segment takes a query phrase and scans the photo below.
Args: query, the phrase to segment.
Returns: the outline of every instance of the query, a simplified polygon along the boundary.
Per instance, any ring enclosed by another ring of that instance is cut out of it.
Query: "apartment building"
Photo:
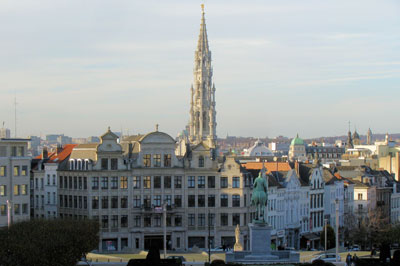
[[[30,202],[29,179],[30,166],[31,158],[27,154],[27,148],[29,139],[13,138],[1,138],[0,141],[0,226],[7,226],[9,222],[11,223],[29,219],[30,215],[30,210],[29,206]]]

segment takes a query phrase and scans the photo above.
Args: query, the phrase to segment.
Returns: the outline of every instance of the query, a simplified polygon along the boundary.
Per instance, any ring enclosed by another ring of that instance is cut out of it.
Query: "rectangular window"
[[[27,195],[28,194],[27,191],[28,193],[27,185],[25,184],[23,185],[21,185],[21,195]]]
[[[7,172],[6,171],[6,166],[0,166],[0,177],[2,177],[6,176]]]
[[[153,205],[159,207],[161,206],[161,195],[155,195],[153,198]]]
[[[118,189],[118,178],[117,176],[113,176],[112,178],[111,176],[111,189]]]
[[[24,147],[18,147],[17,152],[17,156],[19,157],[23,157],[24,155]]]
[[[104,170],[108,170],[108,159],[106,158],[102,158],[101,161],[101,169]]]
[[[188,214],[188,225],[191,226],[195,226],[195,214]]]
[[[84,185],[84,190],[87,190],[87,177],[83,177]]]
[[[78,183],[77,185],[78,181],[77,183],[77,178],[75,175],[73,179],[74,181],[73,185],[74,183],[74,189],[77,189],[78,187]]]
[[[175,176],[174,179],[174,187],[177,188],[182,188],[182,177],[180,176]]]
[[[7,194],[6,185],[1,185],[0,188],[0,196],[7,196]]]
[[[232,188],[240,188],[240,177],[233,177],[232,180]]]
[[[108,205],[109,199],[108,201],[108,196],[102,196],[102,209],[108,209]]]
[[[21,176],[27,176],[28,174],[28,166],[22,166],[21,171]]]
[[[171,176],[164,176],[164,188],[167,189],[171,188]]]
[[[111,158],[111,170],[118,170],[118,159],[116,158]]]
[[[112,196],[111,199],[111,208],[116,209],[114,208],[118,208],[118,196]]]
[[[78,188],[81,189],[82,189],[82,177],[78,177]]]
[[[92,190],[98,190],[99,186],[99,177],[92,177]]]
[[[161,176],[154,176],[153,179],[154,184],[154,188],[157,189],[161,188]]]
[[[198,195],[198,207],[205,207],[205,195]]]
[[[167,204],[167,206],[171,206],[172,204],[172,196],[170,195],[165,195],[164,198],[164,202],[168,203]]]
[[[134,226],[137,227],[141,227],[141,216],[135,216],[134,219]]]
[[[156,167],[161,167],[161,154],[154,154],[153,157],[153,166]]]
[[[102,228],[107,229],[108,227],[108,216],[107,215],[103,215],[102,218]]]
[[[208,195],[208,207],[215,207],[215,195]]]
[[[5,146],[0,146],[0,157],[7,157],[7,147]]]
[[[101,188],[105,190],[106,189],[108,189],[108,177],[102,177],[101,180]]]
[[[144,189],[151,189],[151,177],[149,176],[144,176],[143,179],[143,185]]]
[[[221,194],[220,205],[220,207],[228,207],[228,195],[226,194]]]
[[[182,207],[182,196],[180,195],[175,195],[174,199],[174,203],[175,207],[179,208]]]
[[[205,176],[198,176],[198,188],[205,188]]]
[[[208,225],[213,226],[215,225],[215,214],[213,213],[208,213]]]
[[[56,175],[53,174],[52,179],[52,185],[55,186],[56,184]]]
[[[151,216],[145,216],[144,219],[144,227],[151,227]]]
[[[78,199],[78,208],[81,209],[82,209],[83,205],[82,198],[82,196],[79,196]]]
[[[13,176],[20,176],[20,167],[18,166],[14,166],[13,169],[14,169],[13,174]]]
[[[198,214],[198,226],[205,226],[205,215],[203,212],[202,214]]]
[[[139,195],[134,195],[133,198],[133,207],[136,208],[140,208],[141,206],[141,196]]]
[[[111,218],[111,227],[114,228],[118,228],[118,215],[112,215]]]
[[[47,175],[47,185],[50,185],[50,175]]]
[[[133,179],[133,188],[136,189],[140,189],[141,185],[140,187],[140,176],[134,176]]]
[[[161,215],[156,215],[154,218],[154,225],[152,226],[157,227],[161,227]]]
[[[363,200],[363,194],[362,193],[358,193],[358,200]]]
[[[17,196],[20,194],[20,186],[18,185],[14,185],[14,195]]]
[[[228,226],[228,214],[224,213],[222,213],[220,217],[221,219],[221,226]]]
[[[127,189],[128,187],[128,180],[126,176],[121,176],[120,179],[120,189]]]
[[[14,204],[14,213],[15,215],[19,215],[20,213],[20,204]]]
[[[240,207],[240,195],[232,195],[232,207]]]
[[[188,179],[188,188],[195,188],[195,176],[189,176]]]
[[[67,189],[68,187],[68,179],[65,175],[64,180],[64,188]],[[37,186],[36,187],[37,189]]]
[[[164,167],[171,167],[171,154],[164,154]]]
[[[13,146],[11,151],[11,155],[12,157],[16,157],[17,155],[17,147],[15,146]]]
[[[151,154],[147,154],[143,155],[143,166],[146,167],[151,167]]]
[[[121,227],[123,228],[128,227],[128,216],[126,215],[121,215]]]
[[[232,214],[232,226],[234,226],[239,225],[240,227],[240,214]]]
[[[188,207],[195,207],[195,195],[188,195]]]
[[[220,177],[220,188],[227,188],[228,186],[228,181],[227,177]]]
[[[208,188],[215,188],[215,176],[208,176]]]
[[[72,183],[72,178],[73,177],[69,176],[69,187],[68,185],[69,189],[72,189],[73,181]],[[41,188],[43,188],[43,178],[41,178]]]
[[[24,203],[26,204],[22,204],[22,214],[28,214],[28,204]]]
[[[121,199],[121,208],[128,208],[128,197],[126,196],[122,196]]]
[[[144,195],[143,198],[143,204],[145,208],[150,208],[151,206],[151,200],[150,195]]]
[[[85,196],[83,197],[84,201],[84,209],[87,209],[87,197]]]
[[[78,200],[77,196],[74,196],[74,208],[76,209],[78,206]]]
[[[182,226],[182,216],[178,215],[175,216],[175,220],[174,223],[175,221],[175,226]]]

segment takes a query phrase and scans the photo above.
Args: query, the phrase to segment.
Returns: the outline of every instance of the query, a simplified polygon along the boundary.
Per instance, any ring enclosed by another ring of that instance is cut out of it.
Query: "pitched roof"
[[[48,156],[49,157],[44,160],[44,163],[58,163],[64,161],[67,157],[71,155],[72,151],[78,144],[65,144],[62,149],[59,153],[55,152],[51,152]],[[43,159],[42,154],[40,155],[35,157],[35,159]]]
[[[285,162],[264,162],[264,165],[266,169],[266,173],[269,174],[273,171],[282,171],[287,172],[291,170],[289,163]],[[243,167],[248,170],[261,170],[263,162],[248,162],[242,164]]]

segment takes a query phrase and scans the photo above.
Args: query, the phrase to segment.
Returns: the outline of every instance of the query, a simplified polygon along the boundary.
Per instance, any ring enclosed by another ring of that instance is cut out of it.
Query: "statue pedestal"
[[[264,223],[249,223],[250,235],[250,246],[251,254],[245,257],[246,260],[261,261],[273,260],[277,260],[280,258],[277,256],[271,255],[271,233],[272,227]]]

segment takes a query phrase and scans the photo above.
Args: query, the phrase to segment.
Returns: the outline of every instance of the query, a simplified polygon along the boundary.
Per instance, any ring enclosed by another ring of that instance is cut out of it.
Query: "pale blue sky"
[[[207,28],[212,55],[216,88],[218,136],[232,135],[270,137],[281,135],[292,137],[297,133],[304,137],[341,135],[346,133],[349,119],[363,135],[370,125],[373,132],[400,132],[399,114],[400,74],[400,1],[341,0],[325,1],[291,0],[267,1],[200,1],[66,0],[62,1],[2,0],[0,5],[0,122],[5,121],[7,127],[14,129],[14,94],[18,102],[18,130],[20,136],[59,133],[76,137],[102,134],[109,125],[115,131],[125,130],[133,134],[151,131],[156,123],[160,123],[160,129],[174,136],[186,125],[188,119],[190,88],[192,81],[193,58],[198,36],[201,13],[200,4],[205,2]]]

